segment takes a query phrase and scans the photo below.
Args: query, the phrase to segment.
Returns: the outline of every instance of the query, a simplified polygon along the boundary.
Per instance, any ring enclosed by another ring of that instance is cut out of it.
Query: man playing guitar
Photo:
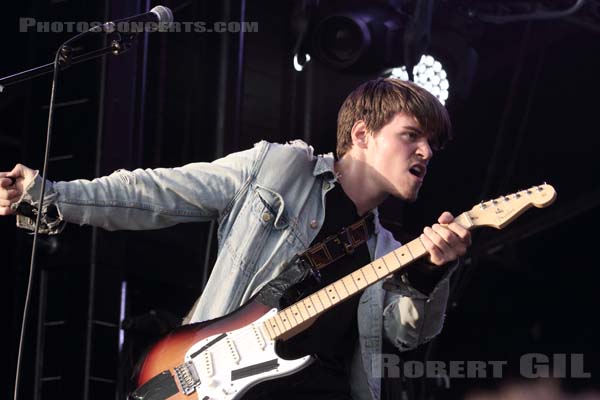
[[[108,229],[155,229],[186,222],[217,219],[219,223],[219,253],[211,276],[202,294],[185,320],[186,324],[223,317],[245,304],[285,271],[293,257],[363,217],[371,215],[372,229],[364,243],[342,258],[319,270],[320,278],[314,289],[323,288],[360,267],[401,246],[379,222],[376,208],[390,195],[409,203],[416,200],[434,151],[441,148],[450,137],[450,123],[446,110],[433,95],[410,82],[381,78],[363,83],[349,95],[339,111],[336,154],[314,155],[312,147],[298,140],[284,145],[261,141],[251,149],[232,154],[211,163],[194,163],[179,167],[128,171],[122,170],[92,181],[47,182],[40,233],[58,234],[67,222],[92,225]],[[435,225],[425,228],[418,239],[428,254],[427,259],[407,272],[392,274],[310,322],[310,328],[299,329],[291,339],[279,343],[280,352],[314,354],[316,360],[300,372],[255,388],[260,398],[361,399],[381,399],[382,382],[377,359],[385,343],[400,351],[412,349],[430,340],[441,331],[448,293],[448,279],[455,267],[457,258],[465,253],[471,242],[470,232],[448,212],[443,212]],[[31,229],[39,201],[37,197],[42,180],[35,171],[19,163],[10,171],[0,173],[0,215],[17,214],[17,226]]]

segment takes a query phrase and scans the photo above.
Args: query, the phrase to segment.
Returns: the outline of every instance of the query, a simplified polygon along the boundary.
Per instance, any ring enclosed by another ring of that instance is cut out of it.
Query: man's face
[[[421,129],[415,118],[404,113],[399,113],[386,125],[378,132],[368,137],[367,162],[373,169],[373,177],[380,189],[394,196],[399,197],[407,201],[415,201],[427,170],[427,165],[433,155],[427,136]]]

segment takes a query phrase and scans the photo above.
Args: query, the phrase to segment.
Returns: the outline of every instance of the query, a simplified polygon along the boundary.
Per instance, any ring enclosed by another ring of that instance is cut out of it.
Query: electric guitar
[[[292,337],[301,331],[324,312],[375,283],[400,270],[418,258],[425,256],[428,252],[418,238],[281,310],[264,305],[254,299],[230,314],[214,320],[183,326],[170,333],[150,348],[141,365],[137,378],[137,388],[128,398],[139,400],[224,400],[239,399],[252,387],[262,382],[292,374],[308,366],[314,359],[310,355],[292,360],[280,358],[275,351],[275,340]],[[503,228],[532,206],[540,208],[550,205],[557,196],[553,186],[544,184],[479,204],[458,216],[455,221],[469,230],[483,226]]]

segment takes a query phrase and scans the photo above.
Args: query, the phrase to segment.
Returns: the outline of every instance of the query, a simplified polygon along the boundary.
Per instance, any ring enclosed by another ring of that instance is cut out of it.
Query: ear
[[[357,146],[359,148],[367,148],[367,143],[370,136],[368,130],[364,121],[363,120],[359,120],[354,123],[351,132],[353,146]]]

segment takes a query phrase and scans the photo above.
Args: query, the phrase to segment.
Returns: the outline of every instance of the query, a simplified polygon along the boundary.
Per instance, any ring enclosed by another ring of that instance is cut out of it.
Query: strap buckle
[[[349,229],[345,227],[341,229],[341,234],[344,247],[347,254],[353,254],[355,250],[355,247],[353,239]]]

